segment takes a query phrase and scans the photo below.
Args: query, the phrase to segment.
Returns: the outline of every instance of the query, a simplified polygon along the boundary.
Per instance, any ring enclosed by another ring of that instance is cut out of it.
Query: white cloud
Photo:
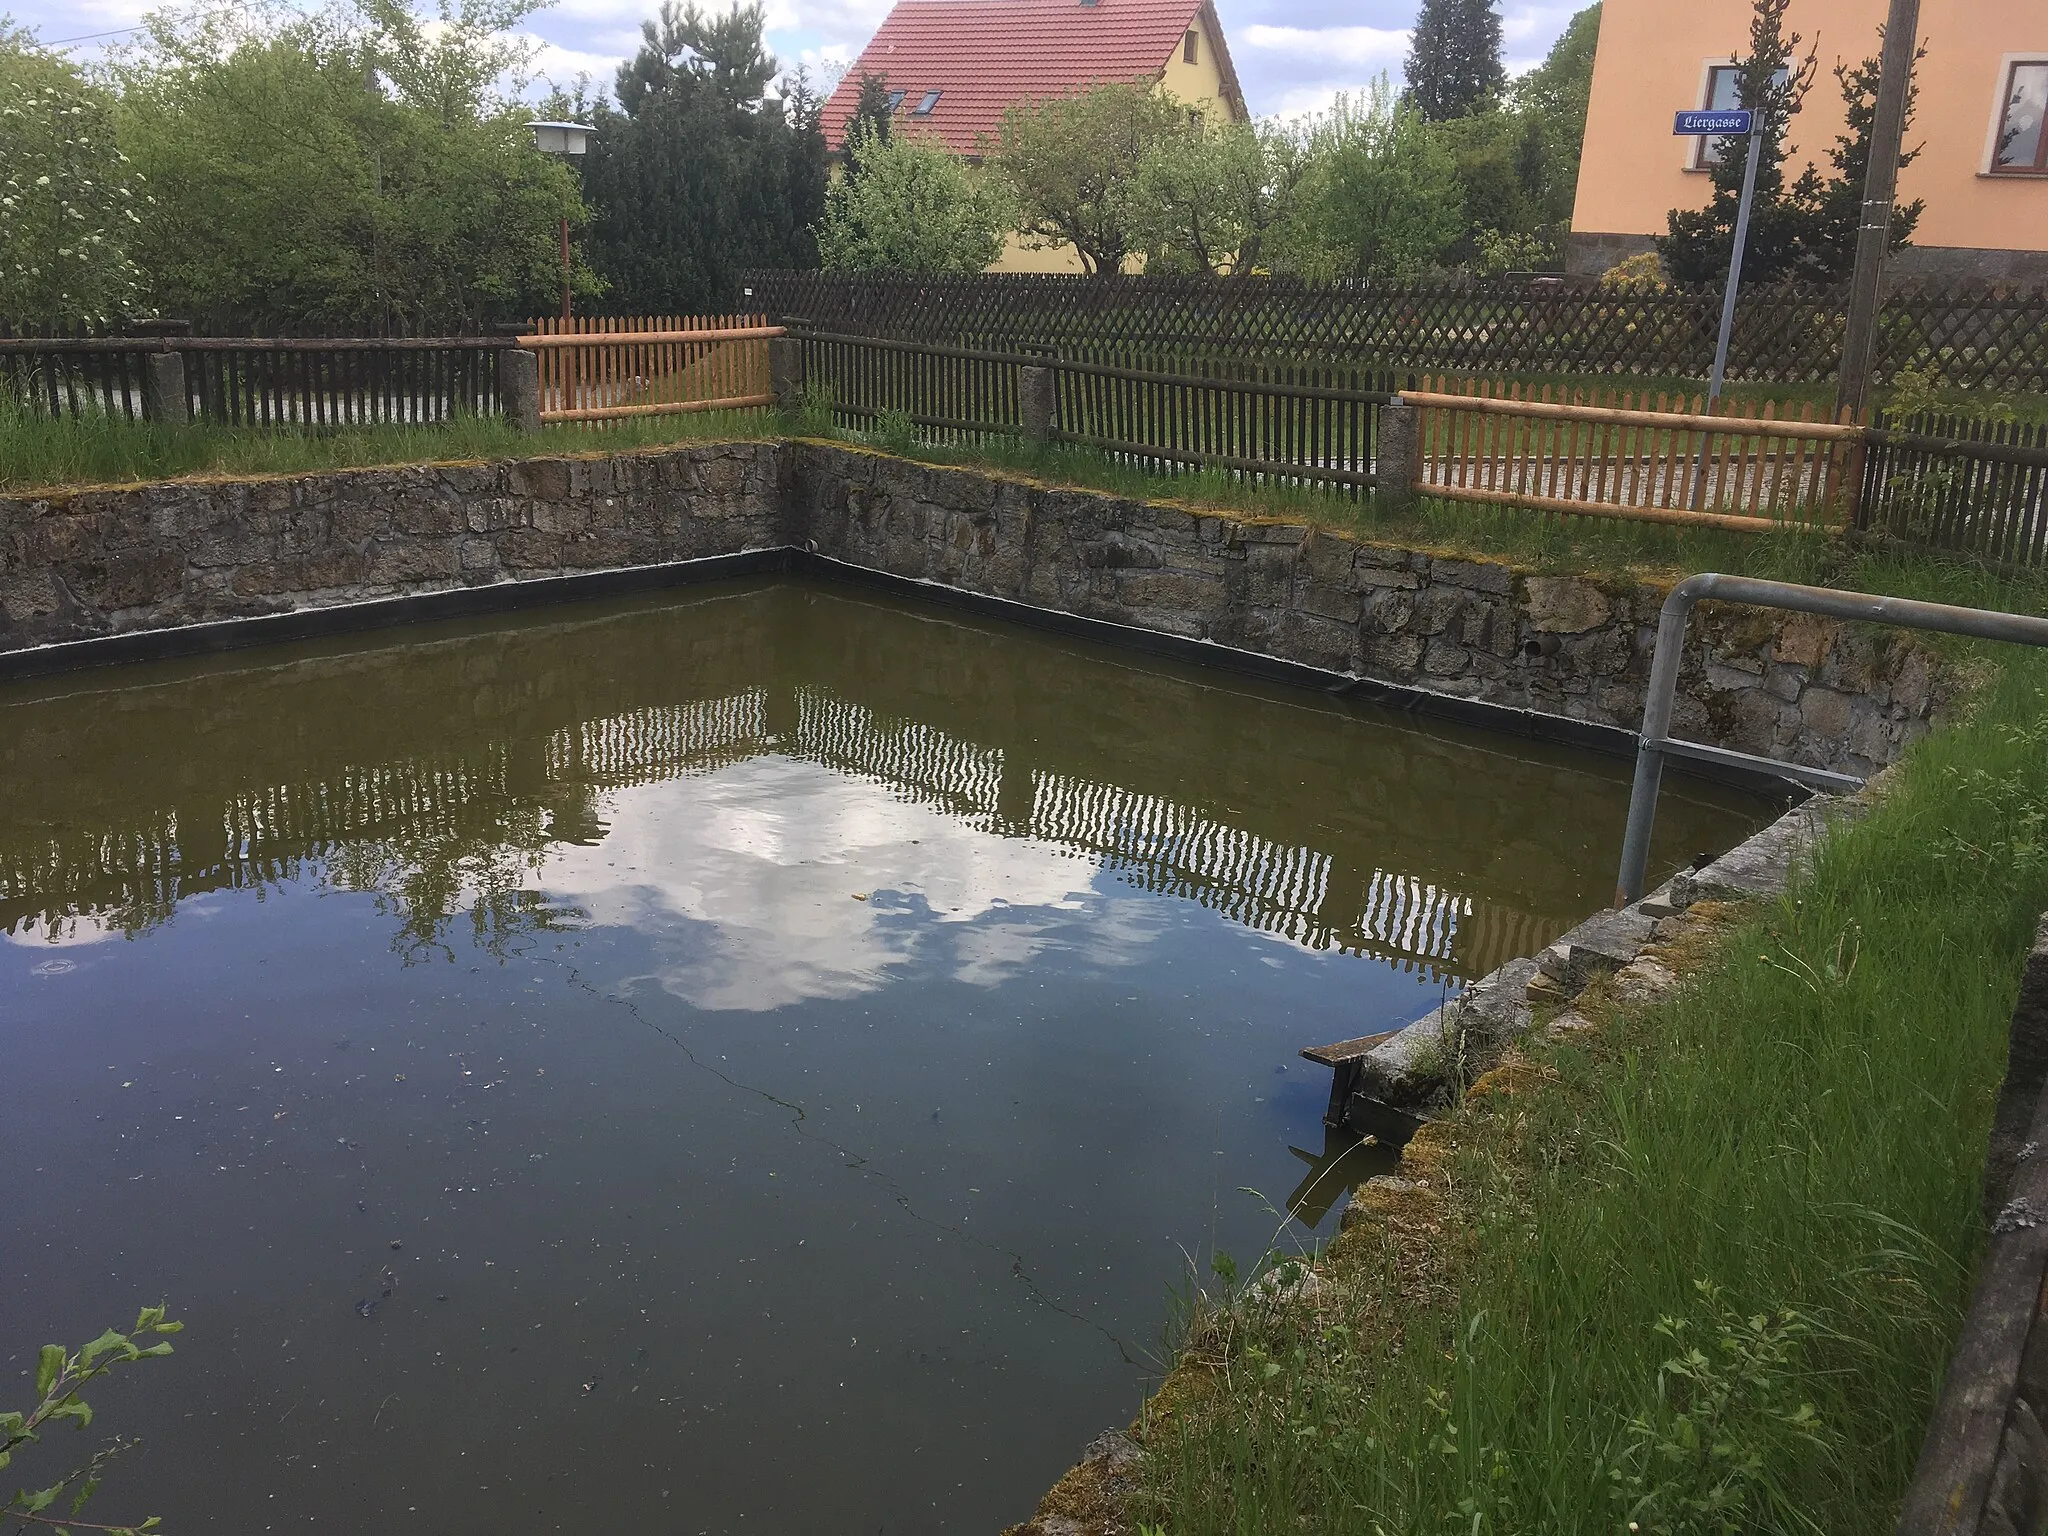
[[[1252,49],[1290,54],[1321,65],[1384,67],[1398,63],[1406,54],[1411,33],[1405,29],[1386,29],[1363,26],[1347,26],[1315,29],[1257,24],[1244,28],[1243,42]]]
[[[1127,963],[1146,935],[1106,910],[1131,905],[1094,892],[1095,864],[1051,844],[992,835],[945,811],[906,801],[885,786],[808,762],[770,755],[701,776],[623,790],[605,798],[608,833],[598,845],[552,848],[538,882],[555,898],[572,902],[596,925],[633,927],[652,935],[658,957],[653,980],[700,1008],[761,1011],[812,998],[846,998],[877,989],[911,963],[936,967],[970,984],[991,986],[1052,946],[1080,949],[1094,963]]]
[[[587,75],[593,87],[608,90],[625,55],[582,51],[563,47],[555,43],[541,42],[530,67],[536,78],[535,86],[527,94],[544,93],[550,84],[567,89],[579,75]]]

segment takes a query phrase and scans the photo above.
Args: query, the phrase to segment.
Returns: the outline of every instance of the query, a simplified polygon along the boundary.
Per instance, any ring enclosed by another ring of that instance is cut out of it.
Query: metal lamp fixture
[[[535,120],[526,124],[534,135],[536,149],[543,153],[567,156],[582,156],[587,150],[589,137],[594,130],[591,126],[577,123]]]
[[[567,122],[532,120],[526,124],[533,134],[536,149],[542,153],[568,158],[581,157],[587,152],[589,138],[594,130],[590,125]],[[560,225],[561,279],[561,318],[566,327],[572,316],[570,286],[571,263],[569,223],[565,216]]]

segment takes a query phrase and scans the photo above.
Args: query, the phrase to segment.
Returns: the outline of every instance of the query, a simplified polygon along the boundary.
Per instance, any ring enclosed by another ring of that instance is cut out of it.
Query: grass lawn
[[[341,428],[315,431],[203,425],[167,429],[110,417],[60,418],[22,410],[0,397],[0,495],[70,487],[116,485],[193,475],[224,476],[296,473],[417,463],[529,457],[536,454],[599,453],[675,442],[760,438],[776,431],[777,418],[759,410],[626,419],[613,424],[555,424],[534,437],[514,431],[502,417],[468,417],[440,425]]]
[[[1406,1172],[1428,1188],[1366,1195],[1358,1221],[1326,1254],[1306,1308],[1197,1301],[1181,1339],[1187,1364],[1152,1415],[1141,1517],[1174,1536],[1419,1532],[1873,1533],[1891,1528],[1966,1304],[1983,1238],[1978,1188],[2018,976],[2048,890],[2048,658],[2008,651],[1966,718],[1915,747],[1867,820],[1838,830],[1795,889],[1685,940],[1692,976],[1673,997],[1651,1006],[1589,1001],[1598,1028],[1561,1043],[1536,1043],[1414,1147]]]

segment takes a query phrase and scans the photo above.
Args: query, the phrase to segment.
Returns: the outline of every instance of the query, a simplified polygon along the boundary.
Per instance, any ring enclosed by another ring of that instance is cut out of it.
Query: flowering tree
[[[29,35],[0,26],[0,318],[46,324],[74,321],[100,321],[133,308],[141,278],[129,254],[144,202],[138,179],[115,143],[109,103],[68,65],[36,47]]]

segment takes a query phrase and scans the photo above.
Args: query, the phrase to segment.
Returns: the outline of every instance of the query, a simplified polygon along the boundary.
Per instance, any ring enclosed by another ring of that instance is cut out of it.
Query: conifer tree
[[[850,189],[863,172],[863,159],[854,152],[856,144],[870,137],[879,145],[886,145],[891,137],[893,118],[888,99],[889,88],[886,74],[874,75],[864,70],[860,74],[857,100],[845,126],[841,155],[842,179]]]
[[[1502,23],[1493,0],[1423,0],[1405,65],[1409,102],[1430,121],[1443,121],[1464,115],[1499,91],[1506,78],[1501,58]]]
[[[1743,272],[1745,285],[1780,281],[1794,274],[1799,265],[1800,212],[1786,192],[1783,165],[1786,135],[1818,70],[1814,52],[1799,56],[1802,35],[1784,30],[1790,0],[1754,0],[1748,53],[1737,61],[1739,106],[1759,113],[1761,122],[1746,151],[1759,157]],[[1673,280],[1685,285],[1707,285],[1724,281],[1729,267],[1745,170],[1745,143],[1740,139],[1726,139],[1711,173],[1713,194],[1705,209],[1674,209],[1667,215],[1667,234],[1657,240],[1657,250]]]

